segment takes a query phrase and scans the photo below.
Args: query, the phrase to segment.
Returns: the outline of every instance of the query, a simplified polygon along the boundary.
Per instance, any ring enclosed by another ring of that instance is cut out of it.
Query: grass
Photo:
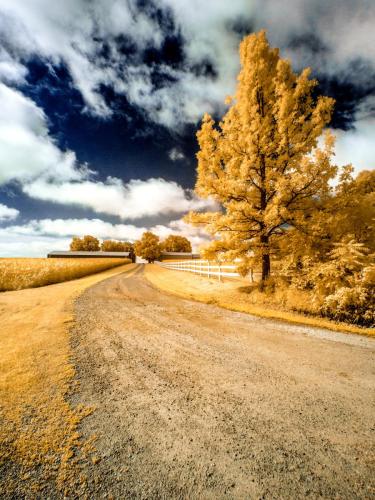
[[[72,258],[2,258],[0,261],[0,291],[7,291],[38,287],[67,281],[79,278],[119,266],[130,262],[130,259],[108,258],[86,258],[82,259]]]
[[[75,370],[72,358],[69,329],[73,320],[73,300],[88,287],[115,274],[127,271],[129,276],[136,266],[130,264],[70,282],[61,283],[46,287],[0,293],[0,399],[1,403],[0,436],[0,498],[53,498],[57,489],[64,497],[85,497],[85,463],[95,463],[95,454],[91,440],[84,443],[79,433],[79,424],[91,410],[78,405],[73,405],[70,399],[75,383]]]
[[[266,304],[261,302],[260,293],[249,293],[249,286],[244,286],[244,279],[241,283],[235,280],[226,280],[219,284],[217,279],[210,279],[185,272],[168,270],[155,265],[147,265],[145,274],[148,280],[158,288],[178,296],[220,306],[230,310],[247,313],[262,317],[315,327],[324,328],[334,331],[371,336],[375,336],[375,330],[370,328],[364,328],[344,323],[335,322],[328,319],[310,316],[279,308],[270,303]]]

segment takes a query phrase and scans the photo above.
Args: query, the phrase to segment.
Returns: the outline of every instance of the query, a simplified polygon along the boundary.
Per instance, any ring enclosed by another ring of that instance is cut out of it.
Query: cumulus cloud
[[[296,66],[312,65],[314,70],[356,80],[366,78],[366,71],[353,74],[350,64],[360,59],[375,69],[375,5],[369,0],[358,0],[353,7],[353,0],[284,0],[233,0],[229,2],[213,0],[161,0],[140,6],[135,0],[68,0],[64,2],[52,2],[44,0],[2,0],[0,7],[0,29],[12,52],[13,61],[5,61],[0,73],[15,79],[24,77],[24,68],[19,62],[37,55],[56,64],[63,62],[67,67],[76,87],[81,93],[89,110],[104,116],[111,113],[100,91],[101,84],[112,87],[116,92],[126,94],[129,101],[141,107],[151,119],[169,127],[197,121],[203,112],[221,109],[225,95],[233,92],[238,64],[237,49],[242,30],[267,28],[271,42],[281,47],[284,55],[289,55]],[[166,29],[156,12],[156,8],[172,17],[175,28],[174,34],[183,38],[184,63],[178,68],[155,63],[145,66],[142,56],[147,47],[159,48],[167,36]],[[119,36],[128,41],[137,50],[125,56],[118,46]],[[153,73],[156,69],[161,77],[156,85],[153,80]],[[206,64],[213,70],[206,72],[202,69]]]
[[[165,180],[161,178],[151,178],[147,180],[132,180],[125,185],[120,179],[109,177],[106,182],[96,182],[88,180],[77,182],[67,182],[59,183],[46,181],[43,177],[30,183],[24,184],[23,189],[25,193],[34,198],[61,204],[79,205],[91,209],[96,212],[118,216],[123,219],[136,219],[174,213],[182,213],[191,210],[202,210],[213,206],[212,202],[198,198],[189,190],[185,190],[175,182]]]
[[[63,152],[58,148],[48,133],[47,119],[42,109],[37,106],[32,100],[17,91],[0,82],[0,185],[13,180],[18,180],[22,181],[34,178],[42,174],[48,174],[49,178],[60,179],[78,179],[82,177],[82,171],[77,168],[75,154],[71,151]]]
[[[189,239],[192,245],[193,251],[198,251],[200,247],[210,241],[210,236],[205,232],[203,228],[199,227],[195,227],[185,222],[181,219],[173,220],[166,225],[157,225],[152,228],[152,231],[159,235],[163,239],[167,237],[171,234],[183,236]]]
[[[283,55],[290,58],[294,66],[299,69],[308,66],[312,67],[314,75],[333,78],[340,82],[350,82],[357,86],[364,85],[373,87],[372,82],[375,71],[375,3],[371,0],[329,0],[285,0],[281,2],[274,0],[257,0],[253,3],[254,13],[254,26],[256,30],[266,28],[271,43],[281,48]]]
[[[375,155],[374,148],[375,126],[375,118],[373,119],[361,120],[356,123],[356,128],[352,130],[346,131],[335,130],[334,133],[336,135],[335,162],[340,166],[352,163],[356,174],[357,173],[362,170],[368,170],[375,169]]]
[[[15,62],[37,55],[56,64],[65,63],[76,87],[81,93],[89,110],[103,116],[111,113],[100,91],[101,84],[111,86],[116,92],[126,94],[130,101],[140,106],[154,120],[167,126],[196,121],[202,115],[203,109],[208,110],[222,102],[226,93],[233,90],[234,78],[238,63],[235,57],[239,36],[232,27],[238,20],[250,19],[251,11],[248,0],[233,0],[229,3],[210,0],[203,3],[197,0],[183,2],[164,0],[140,7],[136,0],[94,0],[90,2],[83,0],[69,0],[62,3],[45,0],[2,0],[0,7],[0,28],[12,50]],[[174,20],[176,36],[181,34],[184,40],[186,60],[180,69],[159,65],[158,71],[168,77],[160,84],[154,85],[151,72],[156,68],[143,65],[142,54],[147,47],[159,48],[166,36],[165,27],[157,20],[156,7],[170,14]],[[138,49],[124,64],[124,56],[118,46],[118,39],[122,36]],[[192,68],[207,62],[214,66],[215,75],[192,75]],[[109,53],[105,59],[102,54],[104,47]]]
[[[75,155],[72,151],[61,151],[49,134],[47,119],[42,109],[18,91],[0,83],[0,107],[3,111],[0,115],[0,184],[16,181],[21,185],[24,193],[33,198],[68,205],[77,205],[91,209],[96,212],[119,216],[124,219],[132,219],[163,214],[180,213],[190,210],[199,210],[211,206],[209,202],[200,199],[174,182],[152,178],[145,181],[133,180],[126,184],[117,178],[110,177],[103,181],[93,180],[93,172],[78,164]],[[173,153],[176,160],[182,157],[177,148]]]
[[[115,87],[120,80],[114,68],[117,58],[116,45],[110,41],[120,35],[136,41],[138,47],[141,48],[151,43],[156,47],[160,41],[160,31],[153,21],[136,8],[136,2],[132,0],[108,0],[104,2],[100,0],[89,2],[85,0],[67,0],[63,2],[51,2],[47,0],[2,0],[0,7],[0,27],[17,58],[39,56],[58,64],[62,62],[66,64],[75,85],[80,91],[88,107],[93,112],[104,116],[110,112],[99,90],[100,84],[108,84]],[[111,65],[100,56],[105,42],[113,48],[113,60]]]
[[[7,206],[1,203],[0,204],[0,222],[13,220],[14,219],[19,215],[19,210]]]
[[[68,0],[64,2],[52,2],[44,0],[2,0],[0,6],[0,29],[12,53],[12,60],[7,56],[2,69],[0,56],[0,73],[15,80],[23,78],[25,70],[21,62],[36,55],[56,64],[63,62],[67,67],[77,89],[81,92],[89,111],[105,116],[111,113],[100,90],[102,85],[112,87],[118,94],[125,94],[130,102],[140,107],[151,120],[172,128],[182,124],[196,122],[204,112],[221,111],[225,95],[233,93],[238,65],[238,43],[242,34],[250,30],[268,29],[270,41],[281,48],[283,54],[289,56],[296,67],[311,65],[315,71],[336,76],[354,82],[369,80],[367,71],[353,72],[351,63],[360,60],[375,70],[375,4],[369,0],[345,0],[284,0],[233,0],[229,2],[213,0],[160,0],[141,5],[135,0]],[[144,64],[143,53],[149,47],[160,48],[165,38],[171,35],[182,37],[184,60],[178,67],[161,63]],[[123,55],[118,39],[124,40],[136,50]],[[160,21],[160,12],[172,19],[174,24]],[[156,85],[154,77],[155,71],[158,75]]]
[[[13,84],[20,84],[24,83],[27,72],[27,70],[25,66],[13,58],[5,49],[0,47],[0,81]]]
[[[50,219],[32,220],[28,223],[24,225],[14,226],[9,226],[5,229],[9,234],[20,235],[31,235],[53,237],[71,236],[89,234],[99,238],[111,238],[125,240],[134,240],[140,237],[146,229],[145,227],[137,227],[133,225],[121,224],[113,224],[96,218],[92,219],[83,218],[85,219]]]

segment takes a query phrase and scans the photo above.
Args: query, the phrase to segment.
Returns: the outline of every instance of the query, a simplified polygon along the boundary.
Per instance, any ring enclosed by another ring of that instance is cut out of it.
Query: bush
[[[323,303],[322,314],[338,321],[344,321],[368,327],[375,327],[375,302],[374,297],[375,291],[375,287],[355,286],[357,287],[341,287],[332,294],[327,296]]]

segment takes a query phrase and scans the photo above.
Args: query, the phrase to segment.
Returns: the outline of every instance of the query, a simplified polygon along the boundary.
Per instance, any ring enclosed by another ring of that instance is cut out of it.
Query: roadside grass
[[[220,284],[217,279],[204,278],[186,272],[169,270],[153,264],[146,266],[145,276],[154,286],[172,294],[210,304],[214,304],[230,310],[247,313],[266,318],[280,320],[292,323],[328,329],[333,331],[371,336],[375,336],[375,330],[370,328],[364,328],[344,323],[335,322],[329,319],[296,313],[271,303],[262,303],[258,293],[251,297],[250,286],[244,286],[244,281],[226,279]]]
[[[80,438],[79,425],[83,418],[90,413],[92,409],[70,403],[69,398],[73,393],[76,386],[74,365],[71,351],[69,330],[73,320],[73,300],[88,287],[115,274],[128,271],[130,275],[136,266],[131,264],[77,280],[45,287],[4,293],[0,295],[0,319],[1,323],[0,346],[0,395],[1,409],[0,432],[0,498],[54,498],[57,491],[63,497],[73,498],[84,496],[86,483],[85,464],[96,461],[93,439],[85,442]]]
[[[0,258],[0,291],[7,291],[38,287],[67,281],[79,278],[129,263],[130,259],[108,258],[83,258],[85,259],[70,258]]]

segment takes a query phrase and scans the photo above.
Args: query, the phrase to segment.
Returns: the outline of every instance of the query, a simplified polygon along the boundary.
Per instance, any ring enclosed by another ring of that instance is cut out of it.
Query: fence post
[[[221,264],[220,260],[218,264],[219,270],[219,282],[220,282],[222,281],[221,276]]]
[[[206,261],[208,262],[208,279],[210,279],[210,260]]]

